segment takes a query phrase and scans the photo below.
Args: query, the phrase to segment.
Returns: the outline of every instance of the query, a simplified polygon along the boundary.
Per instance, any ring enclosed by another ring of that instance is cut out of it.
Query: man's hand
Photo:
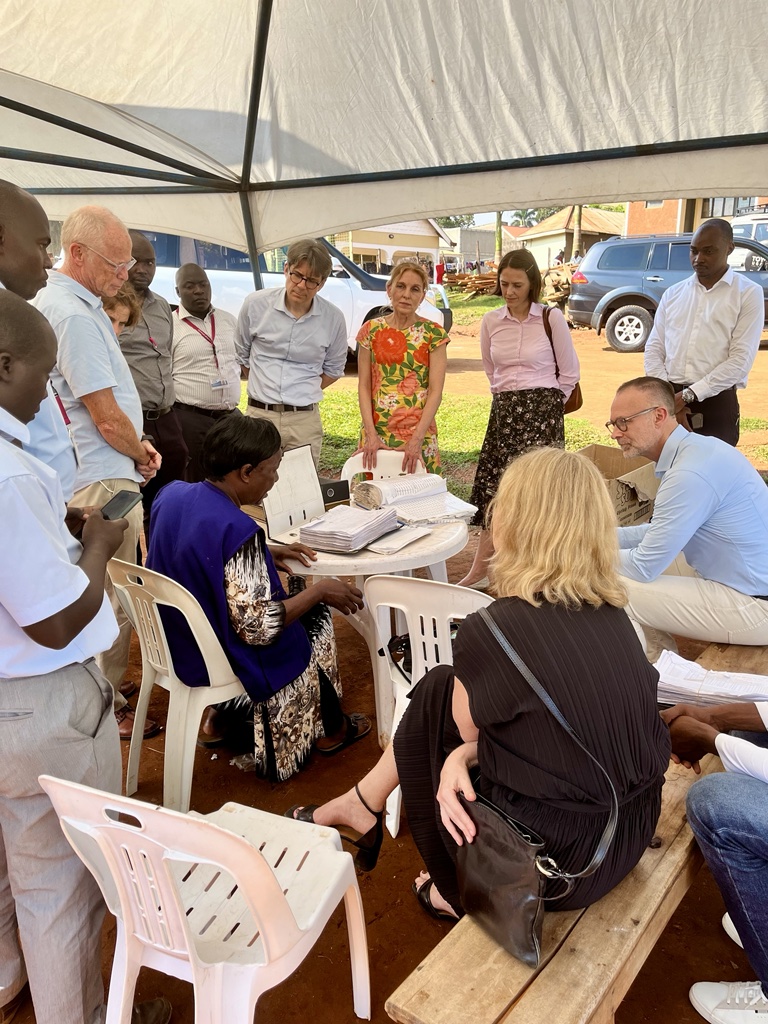
[[[85,550],[100,546],[106,553],[107,559],[112,558],[122,543],[124,534],[128,526],[128,522],[125,518],[114,520],[105,520],[102,516],[100,510],[93,509],[84,523],[82,531],[81,542]]]
[[[73,536],[78,537],[82,530],[85,522],[92,513],[98,510],[96,506],[77,507],[68,505],[66,508],[65,524],[69,531]]]
[[[137,462],[135,464],[137,469],[144,479],[145,483],[154,477],[160,468],[162,463],[162,458],[160,454],[148,440],[142,440],[141,444],[148,456],[148,461],[143,463]]]
[[[460,847],[465,839],[469,844],[473,841],[476,831],[474,823],[462,805],[456,794],[461,793],[469,801],[474,801],[476,796],[469,774],[469,767],[476,762],[477,743],[473,742],[464,744],[452,751],[445,760],[440,775],[440,784],[436,795],[440,808],[442,823]]]
[[[240,365],[240,380],[247,380],[249,375],[249,366]]]
[[[683,401],[682,390],[675,393],[675,414],[678,424],[682,425],[686,430],[691,431],[690,416],[690,409]]]
[[[701,771],[699,761],[707,753],[716,753],[715,740],[719,731],[712,726],[684,714],[675,718],[670,725],[670,733],[672,749],[672,760],[677,763],[693,769],[698,775]]]
[[[277,568],[285,572],[293,572],[284,562],[288,559],[292,559],[305,566],[309,566],[312,561],[316,561],[317,557],[317,553],[310,547],[304,544],[298,543],[294,543],[287,545],[278,545],[274,546],[270,545],[269,549]]]
[[[695,719],[704,724],[715,727],[715,723],[711,709],[709,708],[687,703],[679,703],[660,712],[662,718],[668,726],[671,726],[672,722],[679,717],[684,716]]]
[[[353,613],[362,608],[364,604],[362,592],[357,588],[336,578],[328,578],[315,585],[322,593],[321,600],[346,615]]]

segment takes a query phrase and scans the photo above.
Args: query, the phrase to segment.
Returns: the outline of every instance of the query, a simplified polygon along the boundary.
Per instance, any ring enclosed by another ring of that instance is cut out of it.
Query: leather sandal
[[[355,863],[358,869],[368,872],[373,870],[377,863],[383,839],[383,823],[384,811],[375,812],[363,798],[357,784],[354,788],[357,796],[364,808],[376,819],[374,825],[364,834],[358,833],[343,825],[335,826],[343,840],[356,848]],[[295,805],[287,810],[283,816],[314,824],[314,812],[318,809],[318,805]]]
[[[372,727],[370,719],[361,713],[354,712],[349,715],[344,714],[345,730],[343,738],[330,747],[321,747],[315,744],[316,751],[323,756],[332,756],[349,746],[369,733]]]
[[[412,885],[412,891],[417,898],[422,907],[429,915],[438,920],[447,920],[455,923],[458,919],[456,915],[437,908],[432,904],[430,896],[431,891],[434,885],[434,879],[430,877],[418,888],[415,881]]]

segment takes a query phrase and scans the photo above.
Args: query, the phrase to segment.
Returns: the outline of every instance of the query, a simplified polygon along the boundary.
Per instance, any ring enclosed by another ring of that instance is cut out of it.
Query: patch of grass
[[[476,296],[472,298],[466,298],[465,293],[457,292],[450,292],[451,309],[453,313],[453,322],[458,325],[465,326],[470,325],[480,320],[485,313],[502,305],[501,296],[489,295]]]
[[[742,432],[762,430],[768,429],[768,420],[754,417],[741,417],[740,422],[740,429]]]

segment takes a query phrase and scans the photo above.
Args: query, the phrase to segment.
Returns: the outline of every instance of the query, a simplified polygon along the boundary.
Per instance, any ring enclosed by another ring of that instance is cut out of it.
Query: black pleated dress
[[[479,729],[480,791],[501,808],[539,833],[546,842],[546,852],[570,873],[582,870],[590,860],[610,813],[610,799],[605,778],[548,712],[502,651],[478,614],[473,614],[461,625],[454,649],[454,669],[442,666],[431,671],[412,691],[411,701],[394,738],[394,749],[409,825],[424,861],[442,895],[460,911],[454,865],[455,843],[442,825],[435,796],[444,757],[461,742],[451,711],[454,670],[468,692],[472,718]],[[625,610],[607,606],[571,610],[545,603],[538,609],[514,597],[490,605],[491,615],[593,755],[602,763],[613,783],[620,801],[618,828],[606,859],[594,875],[578,881],[569,896],[548,906],[560,910],[588,906],[610,890],[634,867],[652,838],[660,810],[662,787],[670,753],[669,731],[658,715],[656,696],[658,672],[648,663]]]

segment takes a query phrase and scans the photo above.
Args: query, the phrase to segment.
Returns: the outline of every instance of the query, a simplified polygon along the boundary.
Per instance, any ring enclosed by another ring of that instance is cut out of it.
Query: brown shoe
[[[0,1024],[11,1024],[19,1011],[30,997],[29,984],[25,983],[18,993],[8,1002],[0,1007]]]
[[[137,692],[137,687],[136,683],[129,679],[125,679],[118,688],[121,695],[127,699]]]
[[[135,711],[128,705],[125,706],[115,711],[115,716],[117,721],[119,734],[121,740],[131,740],[135,716]],[[145,739],[153,736],[159,733],[161,726],[153,720],[146,719],[143,737]]]

